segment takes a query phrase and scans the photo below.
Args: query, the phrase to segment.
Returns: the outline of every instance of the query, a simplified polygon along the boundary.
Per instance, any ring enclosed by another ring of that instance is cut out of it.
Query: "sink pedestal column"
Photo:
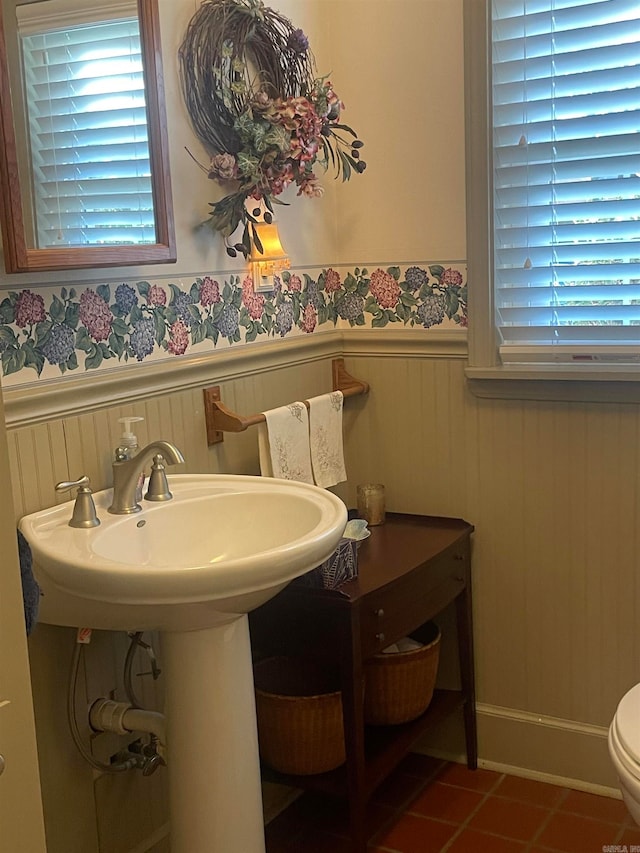
[[[162,634],[163,662],[166,678],[166,710],[172,853],[265,853],[261,785],[248,617],[244,615],[224,624],[203,630]]]

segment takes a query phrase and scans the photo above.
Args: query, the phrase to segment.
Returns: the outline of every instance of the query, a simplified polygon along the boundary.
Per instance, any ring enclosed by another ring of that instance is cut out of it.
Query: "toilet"
[[[619,704],[609,729],[608,744],[610,756],[617,773],[624,802],[636,823],[640,826],[640,684],[638,684],[624,695]]]

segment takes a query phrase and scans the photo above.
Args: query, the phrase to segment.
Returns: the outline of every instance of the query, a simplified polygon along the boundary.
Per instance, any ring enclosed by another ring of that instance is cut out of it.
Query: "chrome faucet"
[[[132,458],[120,461],[115,461],[112,466],[113,474],[113,494],[112,503],[108,510],[112,514],[129,514],[141,511],[141,507],[136,500],[136,489],[140,476],[144,471],[149,462],[157,455],[161,455],[169,464],[178,464],[184,462],[184,458],[176,446],[162,439],[151,443],[144,447]]]

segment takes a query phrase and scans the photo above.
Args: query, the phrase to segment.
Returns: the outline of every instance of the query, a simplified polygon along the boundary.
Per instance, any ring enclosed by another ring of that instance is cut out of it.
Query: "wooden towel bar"
[[[241,432],[252,426],[266,421],[264,413],[258,413],[247,416],[240,415],[227,408],[220,400],[220,385],[204,389],[205,412],[208,446],[224,440],[224,432]],[[370,387],[366,382],[356,379],[347,372],[344,365],[344,359],[338,358],[332,361],[333,390],[341,390],[345,398],[368,393]]]

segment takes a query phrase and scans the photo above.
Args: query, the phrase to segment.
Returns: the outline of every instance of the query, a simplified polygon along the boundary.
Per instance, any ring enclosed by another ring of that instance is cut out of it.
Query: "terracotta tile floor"
[[[634,845],[640,851],[640,828],[634,824],[621,801],[482,769],[471,772],[466,767],[411,753],[373,796],[368,811],[369,853],[604,853],[610,845],[612,853],[632,853]],[[266,827],[267,853],[350,853],[348,830],[348,812],[344,803],[306,793],[294,802]]]

